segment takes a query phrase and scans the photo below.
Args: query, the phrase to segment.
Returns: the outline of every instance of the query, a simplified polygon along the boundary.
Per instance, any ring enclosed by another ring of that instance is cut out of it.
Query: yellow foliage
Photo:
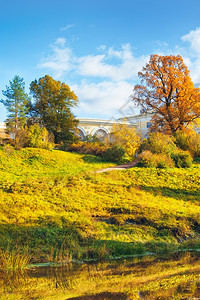
[[[115,145],[117,145],[123,147],[126,153],[129,157],[133,159],[137,150],[139,147],[141,143],[141,139],[137,132],[135,128],[122,123],[123,124],[114,124],[112,128],[111,139],[111,143]]]
[[[140,253],[144,250],[151,251],[153,244],[157,250],[162,246],[178,247],[177,241],[191,237],[196,245],[199,236],[198,227],[200,216],[200,188],[199,175],[200,165],[196,164],[188,170],[176,169],[133,168],[125,171],[116,171],[101,173],[94,173],[98,169],[113,166],[113,164],[104,163],[101,158],[89,155],[52,150],[26,148],[19,151],[2,148],[0,155],[0,248],[4,250],[7,245],[22,247],[27,243],[35,261],[48,260],[52,247],[59,249],[61,243],[74,259],[84,258],[84,251],[88,251],[88,257],[99,257],[105,253],[112,256]],[[96,250],[89,251],[88,248],[94,241]],[[99,251],[101,245],[103,251]]]

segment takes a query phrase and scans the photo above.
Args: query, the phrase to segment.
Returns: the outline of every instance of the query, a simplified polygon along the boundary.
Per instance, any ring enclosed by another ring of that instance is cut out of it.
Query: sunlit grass
[[[200,244],[199,240],[200,226],[200,166],[197,162],[191,169],[169,169],[165,170],[142,168],[134,168],[124,171],[115,171],[95,174],[95,170],[107,167],[112,165],[96,157],[57,151],[51,151],[40,149],[24,149],[20,151],[8,151],[0,150],[0,248],[4,251],[8,246],[12,249],[16,247],[22,248],[28,245],[33,261],[53,261],[77,259],[99,259],[123,255],[132,255],[140,253],[151,252],[155,253],[172,251],[178,248],[198,248]]]

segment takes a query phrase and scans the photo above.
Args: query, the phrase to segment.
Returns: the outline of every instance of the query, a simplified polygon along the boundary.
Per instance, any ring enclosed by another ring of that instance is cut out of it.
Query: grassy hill
[[[52,261],[59,261],[71,259],[80,259],[101,258],[150,252],[161,253],[177,249],[200,248],[200,164],[196,163],[189,169],[162,169],[134,168],[124,171],[115,171],[103,173],[94,173],[95,170],[110,166],[114,164],[104,162],[99,158],[88,155],[75,154],[54,150],[32,149],[28,148],[16,151],[8,147],[0,151],[0,248],[15,253],[21,251],[27,252],[33,262]]]

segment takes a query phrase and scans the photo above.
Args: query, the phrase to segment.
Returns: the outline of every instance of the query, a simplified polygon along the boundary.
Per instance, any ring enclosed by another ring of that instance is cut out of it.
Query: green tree
[[[17,131],[21,129],[24,125],[26,121],[26,117],[28,110],[28,104],[30,101],[30,99],[28,95],[25,91],[25,84],[23,79],[16,75],[13,80],[9,82],[11,84],[8,86],[6,86],[6,89],[2,91],[3,95],[7,98],[4,100],[5,99],[0,100],[0,102],[4,104],[8,112],[8,117],[6,121],[7,129],[7,133],[11,134],[12,133],[16,144],[16,141]]]
[[[74,136],[74,129],[77,125],[77,121],[70,109],[78,104],[78,99],[74,92],[70,90],[68,85],[55,80],[48,75],[46,75],[38,80],[36,80],[31,82],[30,89],[34,99],[35,99],[34,108],[35,115],[42,124],[46,127],[48,131],[54,134],[56,144],[62,142],[66,143],[72,141]]]

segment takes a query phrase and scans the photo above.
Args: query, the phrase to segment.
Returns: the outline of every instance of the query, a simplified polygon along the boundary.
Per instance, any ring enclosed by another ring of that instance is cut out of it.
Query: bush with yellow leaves
[[[111,134],[110,138],[110,142],[112,145],[116,145],[122,147],[125,151],[126,157],[127,155],[130,159],[134,159],[134,158],[138,150],[141,143],[141,138],[134,127],[128,125],[124,123],[120,123],[122,124],[115,124],[113,125]]]

